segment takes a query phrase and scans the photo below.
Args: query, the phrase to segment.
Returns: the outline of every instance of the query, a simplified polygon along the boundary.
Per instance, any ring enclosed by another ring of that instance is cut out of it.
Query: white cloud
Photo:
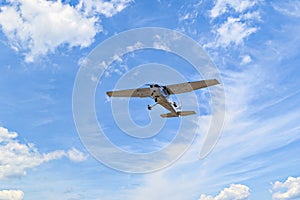
[[[240,15],[240,16],[243,20],[258,21],[262,21],[260,14],[258,11],[253,11],[255,12],[248,12],[244,14]]]
[[[165,44],[158,42],[154,42],[153,45],[154,48],[157,49],[158,49],[166,51],[170,51],[170,48]]]
[[[300,177],[295,178],[293,177],[288,177],[288,179],[284,182],[276,181],[273,185],[273,192],[276,191],[278,191],[272,194],[272,199],[275,200],[286,200],[300,198]]]
[[[80,162],[86,160],[87,156],[86,155],[75,148],[73,148],[67,152],[67,155],[70,160],[76,162]]]
[[[242,58],[241,65],[245,65],[250,63],[252,60],[250,56],[249,55],[246,55],[242,56]]]
[[[201,195],[199,200],[244,200],[248,199],[249,195],[250,195],[249,188],[247,186],[239,184],[231,184],[229,188],[226,188],[220,192],[217,196],[214,197],[205,195],[203,194]]]
[[[256,22],[261,22],[260,12],[255,10],[254,6],[259,2],[257,1],[245,0],[241,1],[237,0],[216,0],[214,6],[210,12],[210,17],[212,20],[212,25],[215,21],[214,18],[218,18],[218,23],[213,26],[213,32],[216,37],[215,41],[207,45],[207,47],[227,47],[231,45],[241,45],[246,38],[257,31],[259,29],[253,25]],[[228,15],[224,18],[220,18],[222,17],[218,17],[223,15],[224,14]]]
[[[166,38],[162,38],[158,35],[155,35],[154,38],[153,47],[157,49],[160,49],[166,51],[170,51],[169,45],[166,43],[170,40],[166,40]]]
[[[52,152],[46,153],[39,153],[38,149],[32,143],[24,144],[21,143],[17,140],[18,134],[14,132],[9,132],[7,128],[0,127],[0,180],[13,177],[17,177],[26,175],[26,171],[29,169],[34,168],[46,162],[53,160],[62,159],[60,158],[66,157],[73,161],[77,162],[85,160],[86,156],[81,152],[74,148],[68,151],[58,150]]]
[[[237,0],[217,0],[214,2],[216,2],[214,6],[210,12],[210,16],[211,18],[215,18],[227,12],[228,12],[229,9],[233,9],[236,12],[240,13],[254,6],[257,2],[256,0],[241,0],[243,1]]]
[[[132,52],[136,50],[141,49],[144,47],[144,44],[140,42],[136,42],[135,44],[131,46],[127,46],[126,48],[126,52]]]
[[[2,127],[0,127],[0,142],[6,141],[12,139],[13,139],[17,137],[17,133],[13,132],[8,132],[8,130]]]
[[[0,190],[0,199],[3,200],[22,200],[24,196],[24,195],[23,191],[19,190]]]
[[[253,33],[257,32],[257,28],[253,27],[249,27],[246,22],[242,22],[240,18],[235,18],[229,17],[226,22],[223,23],[217,30],[217,40],[216,44],[217,46],[226,47],[232,44],[235,45],[239,45],[243,43],[244,39]]]
[[[129,5],[132,1],[133,0],[113,0],[109,1],[97,0],[80,0],[79,4],[77,5],[77,9],[81,10],[87,15],[88,15],[92,16],[97,14],[101,14],[107,17],[110,17],[120,12]]]
[[[130,0],[113,0],[109,2],[105,2],[101,0],[82,1],[75,7],[60,1],[34,0],[24,0],[18,1],[12,0],[8,0],[8,5],[5,5],[0,8],[0,23],[3,33],[5,34],[9,41],[10,46],[17,51],[25,54],[25,60],[30,63],[40,56],[55,52],[58,47],[66,46],[71,48],[74,47],[78,47],[83,48],[89,46],[93,41],[96,34],[101,31],[99,13],[109,17],[121,11],[129,4]]]
[[[128,72],[128,67],[126,64],[122,64],[122,63],[126,63],[126,59],[121,58],[126,54],[130,52],[132,56],[134,56],[133,52],[144,47],[144,44],[140,42],[136,42],[135,44],[128,46],[127,46],[123,49],[119,49],[111,58],[111,59],[107,61],[108,62],[102,61],[99,65],[99,67],[104,68],[106,69],[103,76],[108,77],[112,76],[112,74],[116,74],[120,76]],[[114,62],[118,62],[118,66],[109,65],[109,63],[113,63]]]

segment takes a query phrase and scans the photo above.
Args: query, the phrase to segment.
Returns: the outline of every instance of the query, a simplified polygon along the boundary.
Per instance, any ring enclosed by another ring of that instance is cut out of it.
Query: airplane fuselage
[[[171,98],[168,96],[170,96],[166,88],[163,87],[157,84],[154,84],[150,85],[151,98],[153,98],[156,103],[159,104],[167,109],[172,113],[177,113],[176,108],[176,103],[172,102]],[[153,106],[148,106],[148,109],[151,109],[152,107]]]

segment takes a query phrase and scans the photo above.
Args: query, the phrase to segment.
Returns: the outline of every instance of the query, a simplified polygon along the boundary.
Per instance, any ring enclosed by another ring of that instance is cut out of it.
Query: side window
[[[162,93],[164,96],[168,96],[168,95],[167,91],[163,88],[161,88]]]

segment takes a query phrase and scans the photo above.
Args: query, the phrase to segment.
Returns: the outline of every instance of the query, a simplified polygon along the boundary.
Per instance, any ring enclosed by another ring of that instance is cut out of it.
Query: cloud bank
[[[65,157],[75,162],[79,162],[85,160],[86,156],[81,152],[74,148],[67,151],[59,150],[54,151],[47,153],[40,153],[36,147],[31,143],[24,144],[19,142],[17,139],[18,135],[16,132],[10,132],[7,128],[0,127],[0,180],[11,178],[18,177],[26,175],[26,170],[34,168],[46,162],[53,160],[57,160]]]

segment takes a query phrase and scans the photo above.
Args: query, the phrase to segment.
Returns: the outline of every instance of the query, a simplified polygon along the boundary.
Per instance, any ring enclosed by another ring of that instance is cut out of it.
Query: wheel
[[[148,110],[151,110],[152,109],[150,105],[148,105]]]
[[[173,102],[174,107],[178,107],[177,106],[176,102]]]

